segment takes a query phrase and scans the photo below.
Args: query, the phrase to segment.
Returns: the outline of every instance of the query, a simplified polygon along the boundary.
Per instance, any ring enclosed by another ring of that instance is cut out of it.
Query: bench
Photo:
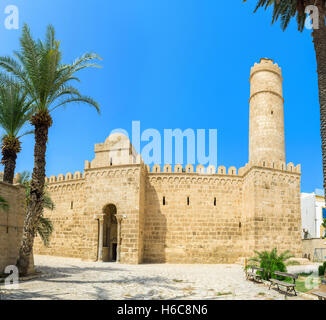
[[[319,299],[320,300],[326,300],[326,293],[324,292],[318,291],[314,291],[316,292],[311,292],[311,294],[316,295]]]
[[[312,292],[310,293],[318,297],[320,301],[321,300],[326,300],[326,278],[325,280],[321,280],[321,284],[319,288],[318,287],[317,291]]]
[[[251,268],[251,272],[247,272],[247,280],[252,279],[250,280],[257,281],[261,281],[262,276],[259,274],[257,274],[257,271],[263,272],[264,270],[263,268],[255,267],[257,266],[252,266]]]
[[[295,281],[298,277],[298,275],[288,273],[277,271],[275,271],[274,274],[280,276],[292,278],[293,282],[294,283],[288,283],[280,280],[274,279],[270,279],[270,285],[269,289],[273,286],[275,286],[275,284],[280,292],[280,286],[285,287],[286,289],[286,293],[288,293],[294,291],[296,297],[297,295],[295,288],[296,284]]]

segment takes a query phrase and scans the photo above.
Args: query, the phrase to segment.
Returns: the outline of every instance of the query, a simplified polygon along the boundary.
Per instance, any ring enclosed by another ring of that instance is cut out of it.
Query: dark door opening
[[[112,243],[112,260],[115,261],[117,260],[117,243]]]

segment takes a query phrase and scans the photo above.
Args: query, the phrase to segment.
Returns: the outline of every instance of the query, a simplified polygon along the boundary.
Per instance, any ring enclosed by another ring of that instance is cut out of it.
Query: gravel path
[[[252,299],[284,300],[284,295],[261,284],[254,283],[245,279],[243,267],[239,265],[188,265],[154,264],[128,265],[113,263],[84,262],[77,259],[43,256],[34,256],[36,269],[42,271],[43,275],[35,279],[20,283],[18,289],[6,290],[1,299],[115,299],[243,299],[247,300]],[[4,291],[3,284],[0,289]],[[299,297],[290,299],[303,299]]]

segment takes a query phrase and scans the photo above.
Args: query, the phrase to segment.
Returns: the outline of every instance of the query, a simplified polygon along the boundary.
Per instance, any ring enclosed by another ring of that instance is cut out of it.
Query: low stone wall
[[[324,249],[323,251],[325,254],[323,255],[326,256],[326,240],[326,239],[315,238],[313,239],[304,239],[302,240],[303,244],[303,257],[307,258],[312,261],[314,260],[314,255],[315,249]],[[323,260],[325,261],[325,257],[324,258]]]
[[[0,209],[0,273],[3,273],[6,266],[11,265],[15,265],[17,261],[21,240],[25,214],[25,190],[23,186],[17,185],[11,185],[0,181],[0,196],[6,200],[9,206],[7,211]]]

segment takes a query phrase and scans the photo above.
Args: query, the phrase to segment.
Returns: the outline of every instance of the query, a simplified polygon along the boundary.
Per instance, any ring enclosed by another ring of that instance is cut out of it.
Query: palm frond
[[[263,252],[253,251],[255,252],[255,256],[249,259],[249,262],[254,262],[264,269],[263,273],[262,275],[263,279],[268,280],[273,277],[275,277],[274,272],[277,271],[285,272],[286,270],[285,261],[292,257],[293,257],[289,251],[286,251],[278,255],[277,250],[278,249],[274,248],[270,251],[261,251]]]
[[[99,104],[96,101],[89,97],[83,96],[79,96],[81,97],[74,97],[64,100],[50,110],[52,111],[61,106],[62,106],[66,105],[72,102],[75,102],[88,104],[92,106],[96,109],[99,114],[100,112]]]
[[[27,123],[30,119],[33,113],[32,108],[32,102],[27,97],[28,95],[23,86],[12,78],[7,77],[0,73],[0,125],[3,129],[8,137],[12,137],[19,138],[19,133],[21,130]]]
[[[8,203],[7,202],[4,198],[0,196],[0,208],[5,211],[7,211],[9,207]]]
[[[259,8],[262,8],[266,10],[270,7],[273,6],[272,20],[272,24],[279,20],[281,23],[281,27],[283,31],[287,28],[292,18],[296,17],[297,26],[299,31],[303,31],[307,15],[305,12],[305,4],[304,0],[258,0],[255,8],[254,13],[258,11]],[[243,2],[247,2],[247,0],[243,0]],[[326,1],[323,1],[324,6]]]
[[[33,112],[46,111],[52,111],[62,106],[72,103],[82,103],[87,104],[93,107],[99,112],[99,104],[93,99],[87,96],[80,94],[77,89],[69,84],[73,81],[81,81],[77,76],[78,72],[86,68],[95,67],[102,67],[94,61],[103,59],[95,53],[86,53],[76,59],[70,64],[63,64],[60,48],[60,43],[55,37],[55,31],[53,25],[48,25],[44,41],[39,40],[35,41],[32,36],[29,27],[25,24],[22,31],[22,35],[20,39],[20,50],[14,53],[17,60],[10,57],[0,57],[0,68],[15,77],[24,87],[30,98],[33,103]]]
[[[36,229],[37,229],[37,232],[41,238],[43,242],[46,247],[49,246],[50,240],[50,238],[54,230],[53,225],[50,219],[41,216],[38,221]]]

